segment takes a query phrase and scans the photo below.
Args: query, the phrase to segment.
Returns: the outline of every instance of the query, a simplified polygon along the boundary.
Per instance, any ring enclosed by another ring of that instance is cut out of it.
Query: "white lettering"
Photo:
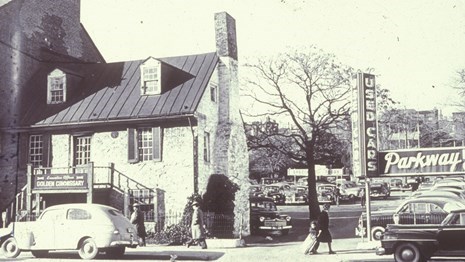
[[[368,171],[376,171],[377,169],[377,162],[373,161],[370,161],[367,163]]]
[[[428,155],[424,155],[420,151],[416,156],[412,156],[400,157],[399,153],[391,152],[386,154],[384,158],[386,162],[384,173],[388,173],[391,167],[397,165],[397,169],[406,169],[430,167],[439,166],[450,166],[450,172],[456,171],[456,169],[458,164],[462,163],[461,154],[456,152],[457,153],[439,153]],[[465,161],[462,166],[465,171]]]
[[[376,79],[372,78],[365,78],[365,86],[368,88],[374,88],[375,86],[375,82],[374,80]]]
[[[366,115],[366,121],[376,121],[376,116],[374,112],[371,112],[367,111],[365,115]]]

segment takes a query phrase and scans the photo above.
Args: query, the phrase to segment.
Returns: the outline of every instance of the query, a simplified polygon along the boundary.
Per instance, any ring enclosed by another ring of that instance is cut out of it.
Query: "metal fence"
[[[209,237],[222,238],[232,238],[234,231],[234,215],[229,215],[217,214],[209,212],[204,212],[204,222],[207,229],[209,233]],[[190,226],[191,222],[190,216],[183,221],[183,217],[182,213],[161,214],[155,217],[154,217],[153,213],[148,212],[145,215],[146,218],[153,218],[153,227],[150,227],[156,232],[161,232],[165,230],[169,227],[184,222],[186,226]]]

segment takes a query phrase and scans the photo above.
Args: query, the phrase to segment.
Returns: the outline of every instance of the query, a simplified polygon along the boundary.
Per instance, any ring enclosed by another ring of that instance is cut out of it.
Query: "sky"
[[[201,0],[195,1],[173,0],[81,0],[81,21],[106,60],[110,62],[143,59],[150,56],[159,57],[185,55],[215,51],[214,13],[225,11],[235,18],[238,43],[239,63],[245,63],[248,58],[273,55],[288,50],[313,45],[335,55],[343,63],[365,72],[371,67],[379,86],[390,90],[393,98],[406,108],[424,110],[439,108],[445,116],[457,110],[449,105],[457,99],[457,93],[451,88],[458,70],[465,68],[465,1],[417,0],[384,0],[337,1],[333,0],[260,0],[249,1],[229,0]]]

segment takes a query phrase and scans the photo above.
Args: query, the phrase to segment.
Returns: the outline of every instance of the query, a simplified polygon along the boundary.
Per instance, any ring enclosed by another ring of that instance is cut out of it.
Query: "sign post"
[[[352,131],[353,165],[353,173],[365,179],[366,215],[367,213],[367,238],[371,241],[371,212],[370,189],[370,177],[375,177],[379,175],[378,168],[378,156],[377,145],[378,143],[376,113],[376,100],[375,77],[374,75],[359,72],[356,77],[356,83],[352,90],[352,109],[351,113]]]

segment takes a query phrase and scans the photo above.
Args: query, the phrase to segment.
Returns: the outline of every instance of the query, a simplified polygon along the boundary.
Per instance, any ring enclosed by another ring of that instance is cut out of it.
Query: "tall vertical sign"
[[[356,83],[353,87],[352,92],[352,109],[351,113],[352,129],[353,163],[353,172],[355,176],[368,177],[374,177],[379,175],[378,168],[377,132],[376,109],[376,101],[375,76],[370,74],[357,73]]]

